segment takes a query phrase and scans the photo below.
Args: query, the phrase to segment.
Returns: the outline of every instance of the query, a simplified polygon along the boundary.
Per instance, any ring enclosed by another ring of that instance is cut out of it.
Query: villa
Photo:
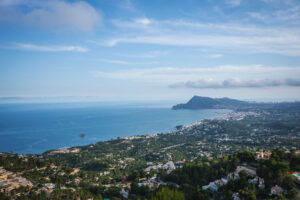
[[[152,165],[148,166],[145,170],[146,172],[150,172],[152,170],[157,170],[162,169],[166,170],[168,174],[175,169],[176,169],[176,168],[173,161],[169,161],[163,165],[162,163],[158,163],[157,165]]]
[[[254,157],[258,160],[259,159],[269,159],[272,153],[269,151],[264,151],[266,152],[262,151],[258,151],[260,152],[256,152],[256,157]]]
[[[297,178],[297,180],[300,184],[300,172],[296,172],[292,174]]]
[[[237,192],[235,193],[233,193],[232,196],[233,200],[240,200],[239,195],[239,193]]]
[[[282,194],[283,190],[284,189],[279,186],[277,185],[272,187],[269,195],[271,196],[274,195],[278,195]]]
[[[264,183],[264,179],[257,176],[255,178],[251,179],[248,180],[249,183],[256,185],[258,185],[259,188],[262,189],[265,187]]]
[[[216,182],[210,182],[209,185],[202,186],[202,189],[205,190],[209,189],[209,190],[213,191],[217,191],[218,190],[218,186],[214,183]]]

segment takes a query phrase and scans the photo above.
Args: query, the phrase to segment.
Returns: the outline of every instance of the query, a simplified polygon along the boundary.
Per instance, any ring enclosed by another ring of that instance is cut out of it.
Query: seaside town
[[[299,112],[286,112],[271,110],[273,111],[244,111],[234,112],[212,119],[204,120],[185,126],[177,126],[173,132],[119,138],[112,140],[84,146],[51,150],[41,155],[25,155],[1,154],[1,166],[0,189],[2,195],[7,199],[44,199],[64,196],[69,198],[92,199],[135,199],[139,198],[150,199],[162,190],[166,193],[167,188],[184,193],[186,199],[213,199],[252,199],[253,194],[259,199],[272,199],[276,197],[299,198],[300,142]],[[201,179],[194,180],[188,176],[199,176],[203,174]],[[282,120],[280,125],[272,126],[277,120]],[[22,163],[23,167],[14,167],[14,163]],[[188,185],[193,192],[188,193]],[[243,188],[237,185],[242,181]],[[264,171],[270,171],[267,177]],[[272,176],[281,176],[273,180]],[[277,171],[272,172],[274,165]],[[207,178],[205,174],[212,174]]]
[[[0,200],[300,200],[300,0],[0,0]]]
[[[6,170],[2,167],[0,167],[0,192],[1,192],[8,196],[12,193],[10,192],[21,187],[26,187],[31,188],[33,185],[31,181],[27,180],[27,179],[17,175],[17,174]]]

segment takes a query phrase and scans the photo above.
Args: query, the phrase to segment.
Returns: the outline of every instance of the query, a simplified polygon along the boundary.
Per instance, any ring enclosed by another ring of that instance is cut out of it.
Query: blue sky
[[[0,97],[49,97],[72,96],[92,96],[104,101],[117,100],[121,101],[136,100],[185,100],[194,95],[217,97],[229,97],[243,99],[300,99],[300,2],[296,0],[174,0],[104,0],[94,1],[32,0],[0,0]]]

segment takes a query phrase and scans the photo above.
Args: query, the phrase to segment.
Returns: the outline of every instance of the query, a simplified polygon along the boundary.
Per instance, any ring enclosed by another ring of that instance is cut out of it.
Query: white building
[[[240,200],[238,191],[237,193],[233,193],[232,197],[233,199],[234,200]]]
[[[216,182],[210,182],[209,185],[203,186],[202,187],[203,190],[207,190],[208,189],[213,191],[217,191],[218,190],[218,186],[214,183]]]
[[[270,191],[270,195],[269,193],[270,197],[272,195],[280,195],[283,191],[283,190],[280,186],[276,185],[277,186],[273,186]]]
[[[45,183],[45,187],[50,190],[54,189],[55,188],[55,184],[51,183]]]
[[[162,169],[166,170],[168,174],[175,169],[176,169],[175,165],[174,165],[173,161],[171,161],[167,162],[167,163],[163,165],[160,162],[158,165],[148,166],[145,170],[146,172],[150,172],[152,169],[155,170]]]
[[[176,168],[173,162],[174,161],[170,161],[168,162],[165,164],[164,164],[162,168],[166,170],[168,174]]]
[[[120,192],[120,193],[123,197],[127,199],[129,195],[129,193],[124,190],[124,187]]]

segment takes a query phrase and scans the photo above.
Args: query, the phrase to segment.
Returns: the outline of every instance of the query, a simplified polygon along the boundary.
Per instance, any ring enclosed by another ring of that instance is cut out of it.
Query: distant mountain
[[[227,98],[213,98],[197,96],[193,96],[186,104],[179,104],[172,107],[172,109],[176,110],[179,109],[231,109],[235,108],[248,106],[250,104],[247,102],[238,100]]]
[[[244,109],[248,109],[252,110],[259,109],[275,109],[273,108],[280,109],[293,109],[297,108],[297,110],[300,106],[300,102],[292,102],[270,103],[263,103],[251,102],[243,101],[227,98],[213,98],[197,96],[193,96],[187,103],[183,104],[179,104],[172,107],[173,110],[184,109],[193,109],[191,110],[200,109],[229,109],[233,110]]]

